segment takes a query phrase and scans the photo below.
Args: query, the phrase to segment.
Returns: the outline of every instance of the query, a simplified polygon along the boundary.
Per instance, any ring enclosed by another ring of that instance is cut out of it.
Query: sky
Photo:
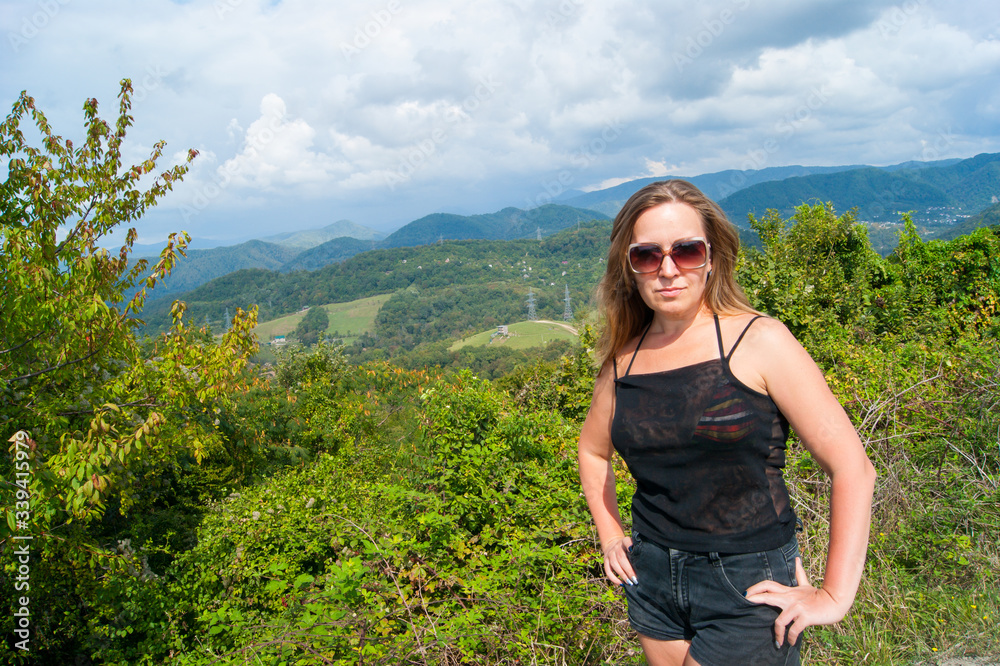
[[[335,0],[36,0],[32,2],[0,0],[0,103],[5,117],[22,90],[33,97],[59,135],[82,137],[84,100],[97,97],[103,118],[115,119],[120,79],[132,79],[134,124],[123,152],[130,164],[146,159],[156,141],[167,141],[163,167],[182,161],[189,148],[200,152],[186,178],[136,225],[140,243],[158,243],[174,230],[225,243],[324,226],[344,218],[386,233],[432,212],[473,214],[544,204],[568,190],[595,190],[637,178],[790,165],[892,164],[1000,152],[1000,12],[994,0],[662,0],[645,2],[604,0]]]

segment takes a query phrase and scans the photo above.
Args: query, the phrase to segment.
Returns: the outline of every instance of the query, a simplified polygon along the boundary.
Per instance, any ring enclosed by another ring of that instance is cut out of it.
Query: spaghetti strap
[[[755,315],[750,321],[743,330],[733,346],[730,350],[728,355],[724,357],[727,363],[730,361],[733,354],[747,332],[752,324],[758,319],[762,318],[762,315]],[[720,346],[721,344],[721,336],[720,338]]]
[[[724,348],[719,319],[717,314],[713,313],[713,317],[714,319],[717,336],[719,351],[719,355],[720,359],[726,358]]]
[[[615,356],[612,356],[614,379],[617,380],[618,378],[617,365],[617,361]]]
[[[629,373],[633,364],[638,351],[647,334],[651,327],[652,322],[650,322],[645,329],[642,334],[632,355],[632,357],[627,368],[624,376],[627,376]]]

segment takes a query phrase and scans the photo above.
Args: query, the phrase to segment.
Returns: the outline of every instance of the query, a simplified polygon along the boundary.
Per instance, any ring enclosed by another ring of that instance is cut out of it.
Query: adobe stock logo
[[[356,27],[352,43],[341,42],[339,46],[343,56],[349,61],[360,54],[365,49],[389,26],[395,16],[402,9],[398,0],[390,0],[385,8],[372,13],[370,19],[360,26]]]
[[[622,134],[625,128],[618,117],[605,123],[600,135],[581,145],[574,151],[569,160],[575,171],[580,172],[594,164]],[[526,198],[526,209],[531,210],[552,202],[560,195],[572,188],[576,178],[574,171],[567,168],[562,170],[551,180],[543,178],[540,184],[543,190],[535,195]]]
[[[49,24],[65,5],[69,4],[70,0],[41,0],[37,3],[38,11],[24,17],[19,32],[8,32],[8,40],[15,53],[19,52],[22,47],[39,34]]]
[[[725,31],[727,27],[735,22],[737,16],[736,12],[746,10],[750,5],[750,0],[734,0],[732,8],[727,8],[720,11],[717,16],[703,21],[701,30],[688,37],[682,51],[674,51],[673,60],[678,72],[683,72],[684,68],[691,64],[707,50]]]
[[[396,187],[409,181],[416,172],[427,164],[431,157],[437,153],[439,147],[448,141],[454,128],[472,120],[472,114],[491,98],[502,84],[490,75],[483,75],[472,93],[463,100],[460,108],[454,108],[445,113],[443,120],[447,126],[437,126],[429,136],[406,149],[402,158],[396,169],[386,172],[383,177],[390,191],[395,191]]]

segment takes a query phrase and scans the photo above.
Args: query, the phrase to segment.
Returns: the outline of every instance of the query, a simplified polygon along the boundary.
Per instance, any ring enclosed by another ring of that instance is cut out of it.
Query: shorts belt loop
[[[711,562],[714,567],[719,568],[722,566],[722,558],[718,552],[709,552],[708,556]]]

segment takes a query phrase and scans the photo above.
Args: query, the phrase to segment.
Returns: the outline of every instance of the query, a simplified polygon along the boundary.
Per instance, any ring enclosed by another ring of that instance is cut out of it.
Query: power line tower
[[[542,233],[540,227],[536,227],[536,236],[538,241],[542,241]]]
[[[533,321],[537,319],[536,306],[535,297],[533,293],[533,290],[529,288],[529,292],[527,300],[527,306],[528,312],[527,317],[529,321]]]
[[[571,321],[573,318],[573,313],[571,305],[571,300],[568,285],[568,283],[565,287],[565,295],[564,299],[565,305],[563,316],[564,321]]]

